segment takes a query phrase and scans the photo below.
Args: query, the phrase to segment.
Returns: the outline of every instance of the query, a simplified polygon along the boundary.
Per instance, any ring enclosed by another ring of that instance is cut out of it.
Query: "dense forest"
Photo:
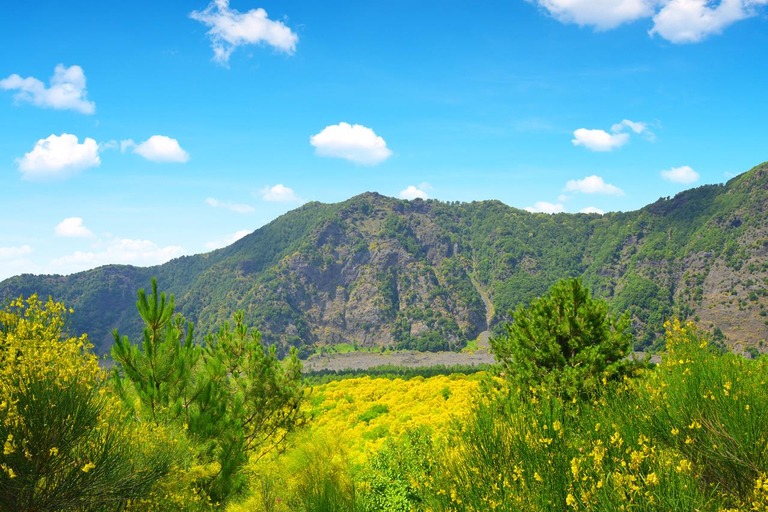
[[[147,286],[155,275],[163,288],[177,295],[177,308],[195,324],[216,325],[243,309],[245,323],[259,326],[266,341],[277,344],[279,355],[296,346],[303,358],[321,347],[347,343],[356,347],[459,350],[485,330],[498,335],[511,310],[541,294],[560,278],[579,275],[595,294],[608,300],[614,311],[629,311],[638,349],[648,348],[661,340],[664,320],[672,315],[692,319],[738,351],[760,351],[768,334],[768,283],[768,164],[762,164],[722,185],[707,185],[664,198],[637,211],[604,214],[533,214],[493,201],[465,203],[424,200],[403,201],[368,192],[338,204],[309,203],[284,215],[228,247],[205,254],[182,257],[152,268],[111,265],[68,276],[16,276],[0,283],[0,297],[11,298],[34,293],[62,301],[75,310],[70,326],[77,333],[88,333],[99,354],[109,351],[113,328],[137,337],[142,327],[133,312],[135,289]]]

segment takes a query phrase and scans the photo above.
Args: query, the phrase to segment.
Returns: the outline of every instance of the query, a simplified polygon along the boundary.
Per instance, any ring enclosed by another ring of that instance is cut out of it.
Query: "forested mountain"
[[[228,247],[205,254],[183,257],[149,269],[114,264],[68,276],[16,276],[0,283],[0,298],[36,293],[60,300],[75,309],[71,329],[89,334],[101,353],[109,349],[112,328],[136,337],[140,328],[135,306],[136,291],[156,276],[161,289],[176,294],[178,309],[196,324],[200,336],[242,308],[247,322],[260,328],[266,339],[285,348],[292,345],[307,353],[319,345],[344,343],[429,350],[458,348],[487,329],[498,329],[512,307],[541,294],[563,276],[581,276],[595,293],[608,299],[617,311],[631,311],[640,348],[651,344],[671,314],[693,319],[742,350],[768,338],[768,217],[768,166],[767,162],[721,185],[708,185],[683,192],[632,212],[600,214],[533,214],[493,201],[465,203],[416,200],[408,202],[368,192],[337,204],[309,203],[284,215]]]

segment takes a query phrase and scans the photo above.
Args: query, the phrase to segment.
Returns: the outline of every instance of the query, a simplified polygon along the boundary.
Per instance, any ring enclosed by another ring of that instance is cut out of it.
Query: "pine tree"
[[[523,389],[544,383],[557,393],[570,397],[597,392],[610,380],[614,380],[628,374],[636,365],[627,359],[632,342],[628,315],[612,316],[604,300],[592,297],[590,291],[577,279],[564,279],[557,283],[543,296],[532,301],[528,307],[520,306],[514,313],[512,323],[505,326],[506,334],[490,340],[491,348],[507,377]]]
[[[117,330],[113,331],[114,341],[112,356],[125,379],[119,378],[113,379],[116,389],[125,398],[124,381],[130,381],[132,392],[137,395],[143,408],[142,414],[156,422],[168,422],[183,417],[186,422],[189,411],[189,400],[196,390],[196,376],[194,372],[202,354],[201,348],[193,343],[193,327],[180,316],[174,317],[174,296],[167,300],[164,292],[158,296],[156,279],[152,279],[152,295],[148,298],[144,290],[139,290],[137,308],[144,323],[142,342],[140,346],[132,343],[126,336],[120,337]]]
[[[174,296],[158,295],[156,279],[152,279],[152,295],[148,296],[140,289],[137,307],[144,324],[142,345],[132,344],[129,339],[114,332],[115,342],[112,353],[117,365],[113,381],[127,404],[131,404],[134,396],[139,398],[141,405],[139,414],[158,423],[180,426],[197,446],[198,464],[214,469],[207,472],[196,485],[214,501],[223,505],[245,487],[242,470],[250,454],[263,454],[283,441],[286,435],[303,422],[301,406],[304,395],[300,364],[295,348],[285,360],[279,361],[274,347],[264,348],[259,330],[250,330],[243,320],[243,311],[234,314],[234,326],[226,323],[205,339],[205,347],[193,343],[193,326],[180,315],[174,315]]]

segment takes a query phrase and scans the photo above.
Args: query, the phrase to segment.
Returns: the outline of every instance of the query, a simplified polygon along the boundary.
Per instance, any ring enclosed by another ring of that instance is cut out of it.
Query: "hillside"
[[[347,343],[363,347],[391,347],[431,350],[458,349],[488,329],[497,331],[513,306],[539,295],[561,277],[581,275],[594,292],[608,299],[617,311],[631,311],[640,348],[652,344],[665,319],[674,314],[695,319],[705,328],[723,333],[738,351],[768,338],[768,218],[768,166],[767,162],[721,185],[708,185],[683,192],[632,212],[597,214],[533,214],[493,201],[467,203],[393,199],[369,192],[337,204],[309,203],[284,215],[228,247],[206,254],[184,257],[151,268],[111,265],[68,276],[18,276],[0,282],[0,298],[36,293],[52,296],[73,308],[72,331],[89,333],[99,352],[109,351],[112,328],[136,337],[139,328],[135,305],[136,290],[157,276],[161,289],[176,294],[178,308],[202,330],[210,330],[238,309],[245,309],[247,322],[260,327],[266,339],[283,347],[296,346],[306,355],[319,346]]]

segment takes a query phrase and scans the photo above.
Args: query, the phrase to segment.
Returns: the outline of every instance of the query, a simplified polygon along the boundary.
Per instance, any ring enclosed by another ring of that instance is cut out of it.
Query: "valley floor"
[[[485,350],[478,350],[473,352],[433,352],[399,351],[382,353],[368,352],[352,352],[341,354],[335,354],[315,355],[304,362],[304,371],[317,371],[326,370],[337,371],[349,369],[354,370],[364,370],[374,367],[388,365],[410,367],[418,367],[443,366],[493,364],[494,356]]]

